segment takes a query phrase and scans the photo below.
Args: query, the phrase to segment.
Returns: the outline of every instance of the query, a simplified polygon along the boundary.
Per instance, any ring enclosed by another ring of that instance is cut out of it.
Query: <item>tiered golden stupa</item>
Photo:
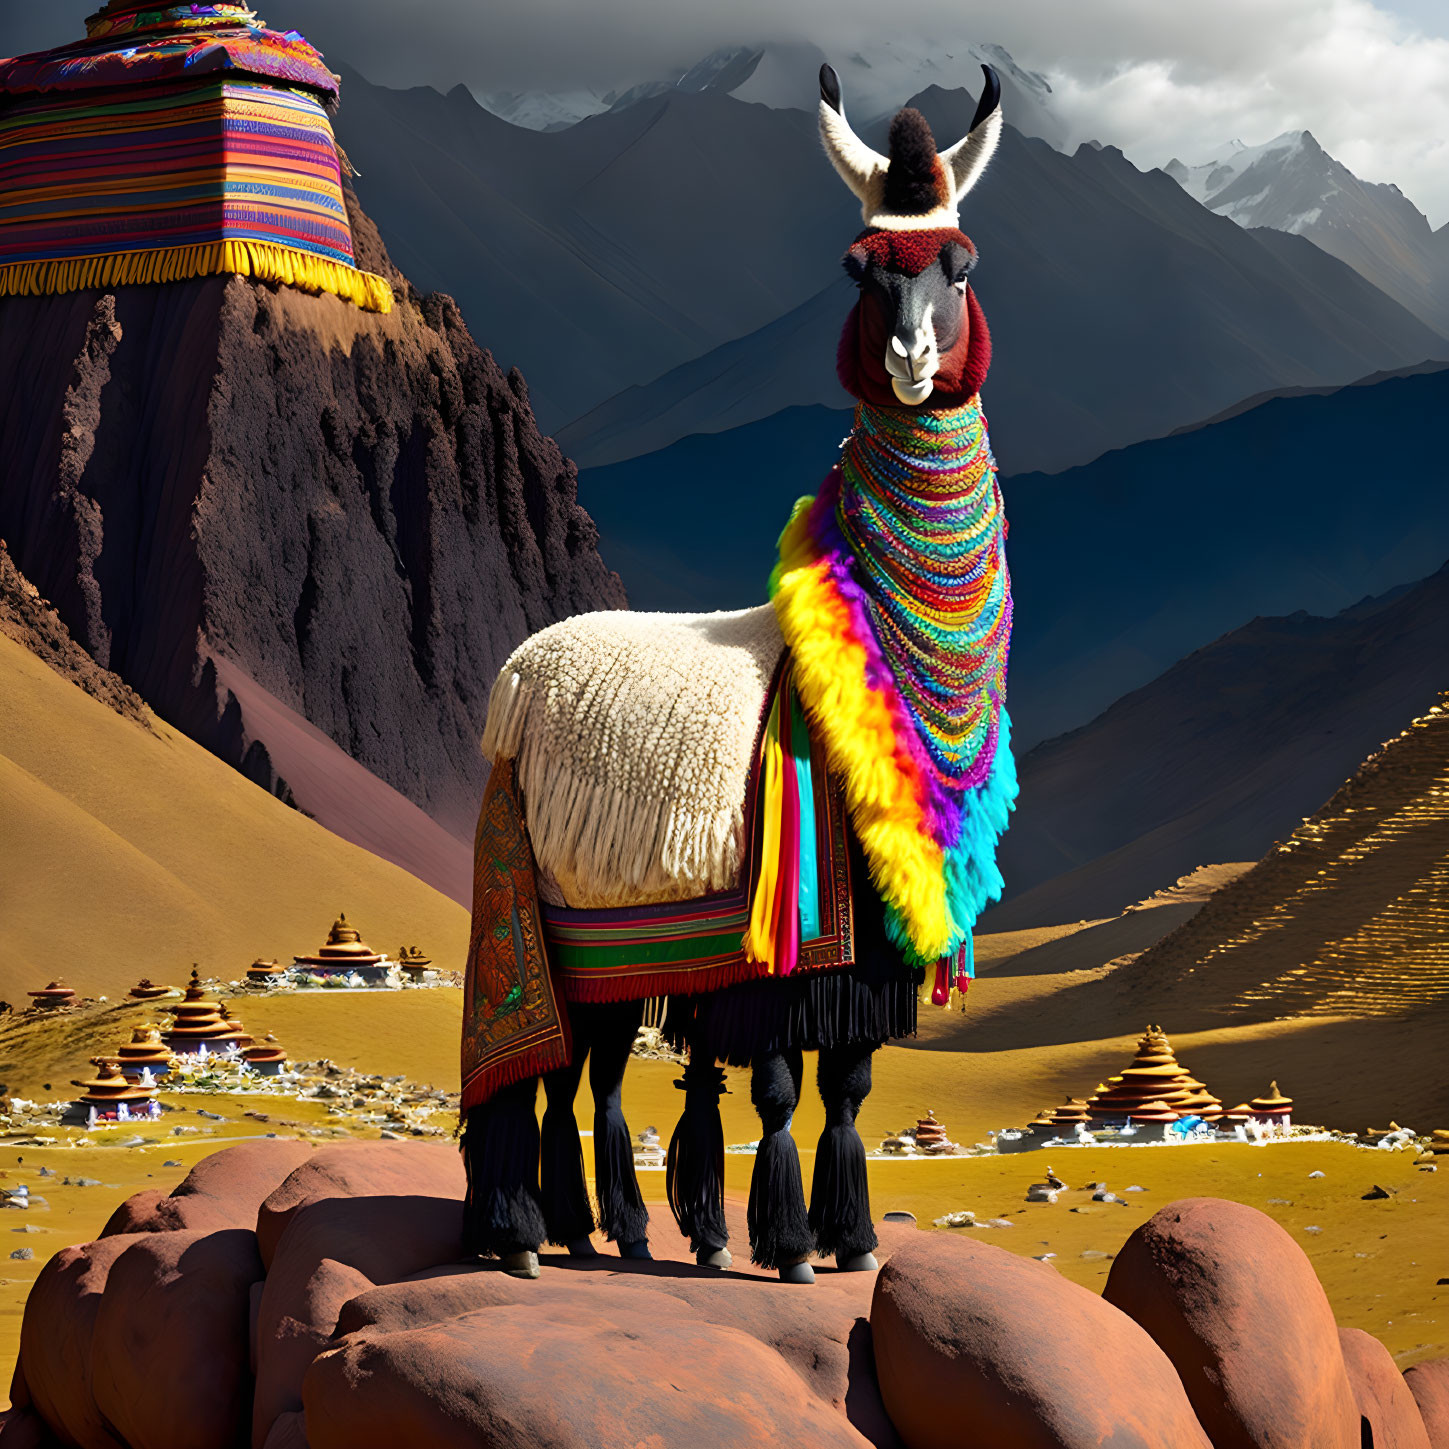
[[[88,1107],[93,1106],[100,1112],[113,1111],[120,1104],[142,1103],[151,1099],[150,1090],[135,1085],[124,1076],[118,1061],[111,1058],[96,1057],[89,1060],[96,1069],[96,1076],[90,1081],[73,1080],[71,1084],[83,1089],[78,1101]]]
[[[194,967],[191,979],[181,1002],[166,1009],[173,1013],[173,1023],[163,1033],[166,1044],[176,1051],[193,1052],[203,1044],[210,1050],[220,1049],[238,1041],[242,1033],[233,1029],[222,1012],[220,1003],[207,1000],[199,976],[199,970]]]
[[[58,980],[54,980],[45,987],[27,992],[37,1007],[48,1009],[70,1006],[77,1000],[77,994],[75,990],[66,986]]]
[[[928,1109],[926,1116],[917,1122],[914,1138],[917,1150],[926,1153],[942,1153],[950,1151],[953,1147],[943,1126],[937,1122],[932,1111]]]
[[[128,994],[131,998],[145,1001],[159,999],[172,993],[171,987],[154,983],[148,978],[143,977],[136,985],[131,988]]]
[[[276,960],[266,961],[258,958],[247,968],[246,975],[249,981],[260,984],[268,984],[285,974],[285,969]]]
[[[262,1075],[278,1075],[286,1063],[286,1053],[273,1034],[269,1033],[262,1042],[243,1048],[243,1057],[248,1066]]]
[[[138,1079],[143,1071],[149,1069],[153,1077],[161,1077],[170,1071],[173,1059],[172,1054],[163,1043],[159,1031],[156,1027],[139,1026],[134,1029],[132,1039],[118,1049],[117,1056],[122,1071],[131,1079]]]
[[[1106,1124],[1138,1120],[1141,1113],[1151,1107],[1154,1111],[1171,1110],[1176,1116],[1204,1115],[1199,1107],[1221,1107],[1201,1083],[1192,1078],[1176,1059],[1169,1040],[1160,1027],[1149,1026],[1139,1040],[1134,1061],[1120,1076],[1114,1076],[1091,1097],[1087,1106],[1093,1123]]]
[[[1281,1095],[1276,1080],[1270,1084],[1269,1092],[1253,1099],[1248,1105],[1250,1111],[1256,1119],[1272,1121],[1285,1127],[1289,1125],[1291,1119],[1292,1099]]]
[[[362,941],[359,930],[349,924],[343,912],[332,926],[326,942],[314,956],[293,958],[295,966],[312,974],[321,976],[358,973],[367,978],[385,975],[390,964],[385,953],[373,953],[368,945]]]
[[[1077,1125],[1089,1126],[1089,1120],[1087,1103],[1084,1099],[1071,1098],[1051,1115],[1051,1123],[1058,1135],[1075,1136]]]
[[[420,951],[417,946],[399,948],[398,963],[411,979],[420,982],[426,969],[432,965],[432,959]]]

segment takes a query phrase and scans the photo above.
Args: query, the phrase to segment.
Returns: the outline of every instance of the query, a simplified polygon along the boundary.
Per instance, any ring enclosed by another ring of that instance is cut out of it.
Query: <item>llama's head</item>
[[[821,68],[820,133],[828,156],[861,204],[866,228],[846,253],[844,266],[862,293],[842,334],[837,363],[842,384],[855,395],[877,405],[955,407],[978,391],[990,361],[990,336],[969,279],[978,257],[973,243],[959,228],[959,203],[979,178],[996,147],[1002,124],[999,80],[990,66],[982,66],[986,82],[969,132],[957,144],[939,153],[926,119],[914,108],[899,111],[890,128],[888,157],[877,153],[858,138],[844,116],[838,76],[827,64]]]

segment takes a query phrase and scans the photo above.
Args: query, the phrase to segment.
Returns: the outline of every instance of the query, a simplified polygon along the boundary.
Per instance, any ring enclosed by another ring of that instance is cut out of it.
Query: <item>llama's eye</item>
[[[953,286],[958,290],[964,293],[968,285],[968,277],[967,273],[963,272],[955,279]]]

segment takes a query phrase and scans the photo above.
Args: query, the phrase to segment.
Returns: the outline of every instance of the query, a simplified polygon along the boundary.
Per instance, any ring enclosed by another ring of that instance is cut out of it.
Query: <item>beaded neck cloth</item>
[[[935,412],[860,404],[841,459],[816,498],[802,500],[783,536],[771,591],[810,717],[845,784],[851,815],[887,910],[890,933],[921,964],[955,954],[957,975],[968,976],[970,931],[983,906],[1001,893],[994,852],[1017,791],[1004,701],[1012,614],[1004,510],[978,397],[958,408]]]

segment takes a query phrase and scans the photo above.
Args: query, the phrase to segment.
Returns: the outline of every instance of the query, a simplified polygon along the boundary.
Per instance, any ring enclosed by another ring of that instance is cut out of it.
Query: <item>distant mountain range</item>
[[[1004,482],[1017,609],[1011,675],[1012,711],[1022,749],[1083,725],[1193,652],[1260,615],[1331,614],[1436,570],[1449,555],[1449,489],[1445,489],[1441,419],[1449,409],[1449,367],[1316,395],[1275,398],[1224,421],[1120,450],[1063,473],[1008,476]],[[849,426],[849,415],[822,408],[793,409],[714,437],[691,437],[653,456],[582,473],[579,498],[601,528],[601,552],[620,570],[636,608],[733,607],[761,600],[777,534],[796,494],[815,491]]]
[[[1435,703],[1448,678],[1445,641],[1449,639],[1449,569],[1448,564],[1431,577],[1324,618],[1304,613],[1255,620],[1200,649],[1078,730],[1041,744],[1019,761],[1022,796],[999,855],[1009,892],[985,923],[991,931],[1113,915],[1206,862],[1254,860],[1293,831],[1381,742]]]
[[[769,108],[710,91],[669,93],[549,134],[519,129],[484,111],[465,89],[390,91],[349,75],[341,132],[388,244],[418,286],[448,290],[501,361],[522,367],[541,424],[588,466],[800,404],[843,402],[832,377],[835,336],[850,295],[839,288],[839,256],[860,227],[858,208],[822,158],[811,113]],[[1249,394],[1281,386],[1347,382],[1366,373],[1449,355],[1449,341],[1305,239],[1237,227],[1203,209],[1163,174],[1139,172],[1115,150],[1084,147],[1067,157],[1009,127],[998,158],[969,201],[964,223],[982,251],[978,288],[997,343],[989,401],[998,449],[1014,469],[1058,469],[1217,412]],[[967,91],[931,89],[915,98],[942,138],[965,132],[975,105]],[[761,385],[718,388],[712,375],[727,367]]]
[[[1191,168],[1175,158],[1163,169],[1206,207],[1247,227],[1267,227],[1304,236],[1345,262],[1438,331],[1449,332],[1449,225],[1434,231],[1426,218],[1395,185],[1364,182],[1322,148],[1310,131],[1288,132],[1263,145],[1250,147],[1233,140],[1215,157]]]
[[[870,59],[858,51],[845,55],[826,52],[811,44],[772,42],[718,48],[684,71],[617,90],[473,92],[482,106],[512,124],[540,131],[563,129],[585,118],[674,92],[730,94],[745,102],[776,108],[809,109],[821,64],[829,60],[840,74],[851,117],[856,124],[874,122],[894,112],[903,98],[935,84],[949,89],[976,75],[976,65],[989,62],[1002,80],[1004,106],[1018,129],[1060,147],[1066,140],[1067,126],[1053,108],[1052,88],[1044,76],[1021,67],[1002,45],[906,37],[872,44]]]

